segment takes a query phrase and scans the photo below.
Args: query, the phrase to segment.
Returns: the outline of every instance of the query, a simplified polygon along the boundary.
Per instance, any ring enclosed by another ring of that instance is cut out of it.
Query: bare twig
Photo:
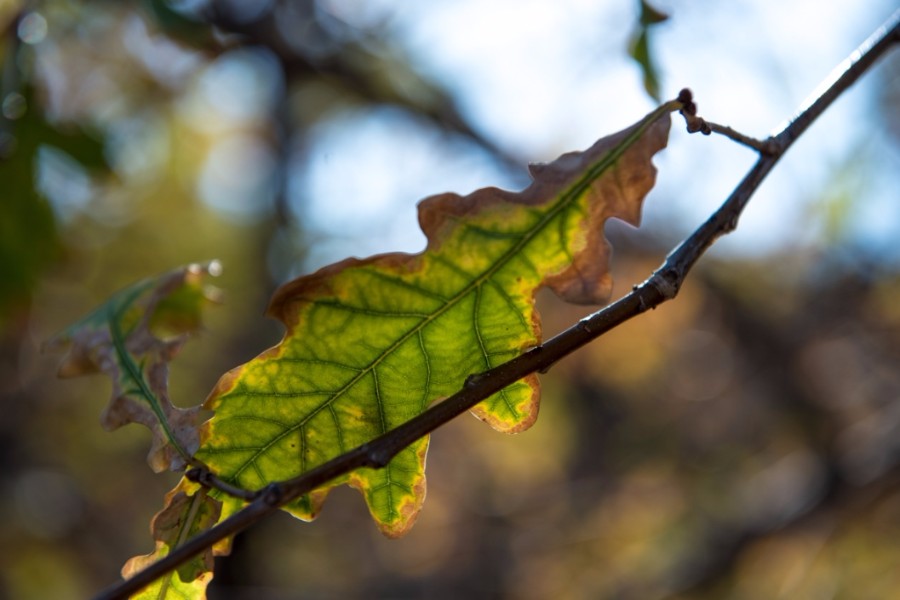
[[[683,105],[679,112],[684,116],[689,134],[699,132],[705,135],[716,133],[723,135],[736,142],[749,147],[764,155],[774,155],[777,151],[777,147],[771,137],[766,140],[758,140],[735,130],[729,126],[725,126],[706,120],[698,115],[697,105],[694,103],[692,94],[689,89],[683,89],[679,94],[678,99]]]
[[[705,121],[712,133],[717,133],[723,135],[736,142],[751,148],[764,155],[774,155],[777,151],[777,147],[771,138],[760,140],[751,137],[741,133],[728,126],[720,125],[710,121]]]
[[[842,64],[838,73],[828,81],[823,91],[804,107],[795,119],[767,142],[766,151],[759,147],[760,158],[717,211],[666,257],[665,262],[645,281],[619,300],[584,319],[543,344],[497,367],[470,377],[460,391],[411,420],[377,438],[291,480],[272,484],[260,491],[246,507],[211,529],[193,538],[141,572],[102,593],[96,598],[106,600],[126,598],[217,542],[244,530],[285,504],[327,483],[333,479],[361,467],[382,468],[406,446],[443,425],[503,388],[532,373],[547,369],[557,361],[626,321],[675,297],[687,275],[697,261],[718,238],[734,230],[740,215],[755,190],[792,144],[833,101],[871,67],[878,57],[900,40],[900,10]]]

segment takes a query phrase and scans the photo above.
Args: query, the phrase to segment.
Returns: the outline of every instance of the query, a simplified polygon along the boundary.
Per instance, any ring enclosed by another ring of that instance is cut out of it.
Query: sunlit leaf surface
[[[533,183],[519,194],[488,187],[465,197],[447,193],[426,199],[419,206],[419,222],[430,241],[422,254],[387,254],[365,259],[349,259],[285,284],[274,296],[269,313],[286,323],[287,333],[280,344],[223,376],[205,405],[216,413],[203,432],[198,458],[225,480],[247,489],[258,489],[270,482],[292,478],[399,425],[422,412],[432,402],[459,390],[468,376],[504,362],[541,341],[540,321],[533,304],[535,290],[546,285],[567,300],[586,303],[605,302],[611,285],[607,269],[609,249],[602,232],[605,219],[615,216],[637,225],[642,200],[655,181],[652,155],[666,145],[670,107],[663,106],[629,129],[603,139],[586,151],[567,154],[549,164],[532,166]],[[361,491],[378,526],[387,536],[401,536],[412,525],[424,499],[427,438],[414,443],[381,470],[361,469],[286,507],[302,520],[315,517],[330,487],[346,482]],[[537,377],[528,377],[479,404],[473,412],[497,430],[516,433],[529,427],[537,416],[539,395]],[[226,500],[225,515],[239,508],[239,501]]]

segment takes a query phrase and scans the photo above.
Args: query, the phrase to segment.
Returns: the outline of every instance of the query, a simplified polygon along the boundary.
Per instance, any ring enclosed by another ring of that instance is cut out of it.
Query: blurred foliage
[[[416,527],[402,541],[381,538],[355,492],[338,489],[320,519],[310,527],[280,516],[237,538],[233,555],[219,560],[211,598],[366,597],[616,597],[620,598],[889,597],[899,588],[900,472],[896,440],[900,434],[900,314],[898,265],[858,251],[842,222],[860,188],[850,162],[837,168],[823,208],[826,239],[753,260],[705,260],[677,300],[634,320],[557,366],[543,380],[545,400],[536,426],[521,436],[498,436],[473,419],[460,419],[434,434],[429,458],[430,494]],[[55,360],[37,355],[39,342],[136,278],[198,260],[221,258],[226,304],[210,314],[204,340],[188,346],[172,367],[171,397],[184,405],[199,404],[220,374],[276,341],[279,331],[259,316],[275,283],[301,262],[311,240],[286,191],[292,155],[302,154],[316,125],[350,107],[396,107],[438,131],[471,141],[504,167],[512,162],[507,152],[471,125],[446,86],[417,71],[376,18],[365,27],[345,23],[331,1],[210,2],[0,1],[3,118],[0,122],[0,388],[5,416],[0,422],[0,566],[0,598],[82,598],[115,581],[124,558],[151,549],[147,522],[175,477],[151,475],[142,465],[149,435],[135,427],[108,435],[96,423],[109,389],[102,380],[54,381]],[[616,232],[616,280],[620,290],[645,277],[665,252],[666,232]],[[897,139],[896,53],[871,118]],[[553,333],[582,314],[544,297],[545,332]]]
[[[670,16],[656,9],[644,0],[639,0],[639,13],[638,26],[629,44],[629,54],[640,66],[643,77],[643,84],[648,94],[657,101],[662,101],[660,90],[659,72],[654,55],[650,48],[650,42],[652,27],[666,21]]]
[[[77,130],[62,130],[50,124],[35,104],[33,90],[25,88],[21,92],[11,91],[3,97],[3,114],[0,118],[0,179],[4,184],[3,211],[0,221],[0,264],[4,265],[3,276],[0,280],[0,328],[12,313],[26,304],[44,269],[60,256],[61,249],[52,208],[37,188],[37,166],[41,152],[56,152],[59,161],[75,161],[86,169],[99,169],[104,167],[102,144],[95,139]]]

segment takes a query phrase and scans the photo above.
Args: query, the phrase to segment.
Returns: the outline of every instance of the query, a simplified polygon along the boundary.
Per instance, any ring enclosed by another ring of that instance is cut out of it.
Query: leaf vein
[[[356,370],[356,374],[339,390],[294,425],[292,429],[302,427],[324,408],[336,401],[352,388],[370,371],[374,374],[376,367],[411,337],[435,321],[457,305],[463,299],[474,291],[479,294],[483,283],[502,269],[542,232],[560,214],[588,190],[591,183],[624,154],[667,109],[661,107],[649,115],[627,136],[584,172],[572,185],[559,195],[557,200],[537,222],[512,246],[479,275],[468,274],[456,264],[437,253],[431,255],[432,260],[464,276],[468,281],[458,292],[449,298],[430,315],[396,338],[394,342],[384,349],[367,365]],[[278,436],[238,469],[238,473],[244,470],[249,463],[255,463],[258,457],[281,439],[288,431]],[[383,432],[385,431],[382,399],[377,397]],[[479,343],[486,361],[490,364],[479,333]],[[379,275],[376,271],[368,270],[369,274]],[[509,406],[502,390],[501,395]]]

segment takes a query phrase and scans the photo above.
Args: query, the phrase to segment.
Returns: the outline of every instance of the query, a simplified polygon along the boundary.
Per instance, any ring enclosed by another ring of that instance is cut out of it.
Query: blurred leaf
[[[630,56],[637,62],[641,69],[645,88],[649,95],[656,100],[660,100],[660,87],[658,70],[650,48],[650,33],[652,26],[666,21],[669,17],[656,9],[644,0],[640,0],[639,26],[631,40],[629,50]]]
[[[131,422],[146,425],[153,432],[153,443],[148,459],[151,468],[158,472],[168,469],[176,470],[184,466],[198,446],[199,407],[180,409],[171,404],[168,395],[168,363],[187,341],[188,335],[199,327],[201,308],[214,298],[214,290],[202,288],[203,276],[219,271],[218,262],[205,265],[189,265],[154,279],[144,280],[117,293],[93,313],[68,328],[47,342],[47,349],[69,348],[58,373],[63,378],[102,371],[113,380],[112,400],[102,415],[101,424],[110,431]],[[157,337],[152,330],[173,332],[176,336],[165,340]]]
[[[249,490],[296,476],[382,434],[421,413],[431,402],[460,390],[468,376],[493,367],[540,343],[541,332],[533,294],[544,285],[571,302],[595,303],[606,301],[611,284],[608,268],[609,247],[603,235],[603,222],[613,216],[638,224],[642,199],[656,181],[651,157],[666,145],[670,121],[666,104],[623,132],[602,139],[587,151],[569,153],[549,164],[532,166],[533,184],[519,194],[488,187],[465,197],[449,193],[428,198],[419,205],[419,221],[430,242],[424,254],[393,253],[365,259],[348,259],[285,284],[275,295],[268,311],[288,325],[282,343],[223,376],[204,406],[217,412],[204,427],[198,458],[223,480]],[[383,469],[360,469],[285,507],[292,514],[306,521],[315,517],[330,489],[345,482],[361,491],[380,530],[388,536],[401,536],[412,526],[425,496],[426,437],[404,450]],[[537,417],[539,392],[536,376],[515,383],[474,408],[474,414],[502,432],[519,432],[529,427]],[[240,508],[239,500],[225,499],[224,517]]]
[[[67,129],[49,124],[29,90],[20,98],[25,108],[21,118],[14,120],[0,119],[0,173],[0,188],[3,192],[0,208],[0,262],[3,266],[3,275],[0,279],[0,326],[16,308],[27,303],[40,275],[45,268],[60,256],[62,248],[58,239],[54,213],[49,203],[35,189],[35,172],[39,150],[42,145],[51,145],[67,153],[86,167],[95,170],[107,167],[101,142],[76,128]]]
[[[173,37],[201,46],[209,45],[215,38],[209,24],[199,19],[192,19],[188,13],[173,9],[170,1],[162,0],[144,0],[143,4],[147,7],[147,11],[151,14],[162,30]]]
[[[151,521],[151,531],[156,542],[156,550],[151,554],[133,557],[123,566],[122,575],[126,579],[146,567],[169,554],[177,546],[204,530],[212,527],[218,520],[221,510],[221,503],[209,497],[203,488],[191,491],[179,486],[167,494],[164,507]],[[213,559],[213,548],[206,551],[167,575],[158,579],[132,597],[158,600],[174,598],[203,598],[207,586],[212,579]]]
[[[656,9],[644,0],[640,0],[640,12],[639,21],[641,25],[645,27],[666,21],[670,16]]]

